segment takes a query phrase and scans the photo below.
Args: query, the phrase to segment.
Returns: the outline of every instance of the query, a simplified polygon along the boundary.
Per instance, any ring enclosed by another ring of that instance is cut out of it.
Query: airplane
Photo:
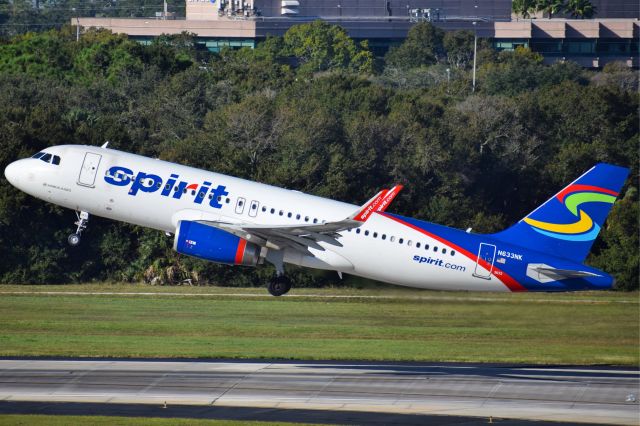
[[[360,207],[351,204],[111,149],[105,146],[68,145],[54,146],[8,165],[4,176],[15,187],[35,197],[77,211],[77,230],[67,238],[70,245],[77,246],[91,214],[155,229],[174,237],[174,248],[178,253],[228,265],[256,266],[268,261],[277,271],[268,283],[268,291],[276,297],[290,291],[291,281],[285,274],[285,264],[346,273],[396,285],[428,289],[502,292],[599,290],[612,288],[614,281],[610,275],[583,263],[629,173],[627,168],[601,163],[596,165],[508,229],[494,234],[476,234],[386,212],[389,206],[402,188],[401,184],[382,190]]]

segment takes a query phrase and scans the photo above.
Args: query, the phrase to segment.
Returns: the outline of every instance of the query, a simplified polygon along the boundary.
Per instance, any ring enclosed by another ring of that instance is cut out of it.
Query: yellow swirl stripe
[[[527,217],[523,220],[528,224],[543,230],[567,234],[576,234],[586,232],[592,228],[593,224],[592,218],[580,209],[580,220],[574,223],[566,224],[556,224],[538,221]]]

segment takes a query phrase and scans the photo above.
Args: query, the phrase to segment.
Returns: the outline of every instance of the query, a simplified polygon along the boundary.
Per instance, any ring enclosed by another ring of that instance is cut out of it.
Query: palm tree
[[[547,13],[549,18],[552,18],[554,14],[563,13],[566,9],[565,0],[536,0],[536,7],[537,11],[542,11],[543,13]]]
[[[597,13],[596,7],[593,6],[589,0],[569,0],[566,9],[570,13],[572,17],[577,18],[583,19],[587,18],[588,19],[593,17]]]
[[[523,18],[530,18],[531,12],[535,12],[537,4],[536,0],[513,0],[512,7],[513,12],[517,15],[521,16]]]

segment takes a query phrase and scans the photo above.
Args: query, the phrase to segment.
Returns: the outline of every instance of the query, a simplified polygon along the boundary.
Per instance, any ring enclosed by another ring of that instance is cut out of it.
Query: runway
[[[280,362],[128,360],[81,360],[1,359],[0,364],[0,413],[19,412],[50,412],[84,414],[82,407],[104,414],[127,411],[136,415],[163,415],[172,410],[186,417],[206,417],[206,411],[239,415],[244,420],[275,419],[264,414],[284,413],[295,414],[290,420],[351,424],[474,424],[472,418],[486,423],[488,419],[524,419],[542,421],[638,425],[640,421],[640,372],[634,368],[550,367],[467,364],[435,364],[340,362]],[[146,407],[147,414],[136,414],[136,407]],[[521,424],[509,420],[501,424]],[[444,415],[457,417],[432,417]]]

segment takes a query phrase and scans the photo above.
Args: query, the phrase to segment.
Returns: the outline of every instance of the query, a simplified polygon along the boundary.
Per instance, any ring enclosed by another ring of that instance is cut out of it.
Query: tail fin
[[[601,163],[592,168],[513,226],[492,236],[496,239],[518,245],[525,245],[529,248],[574,261],[583,262],[600,230],[629,173],[629,169],[617,166]]]

